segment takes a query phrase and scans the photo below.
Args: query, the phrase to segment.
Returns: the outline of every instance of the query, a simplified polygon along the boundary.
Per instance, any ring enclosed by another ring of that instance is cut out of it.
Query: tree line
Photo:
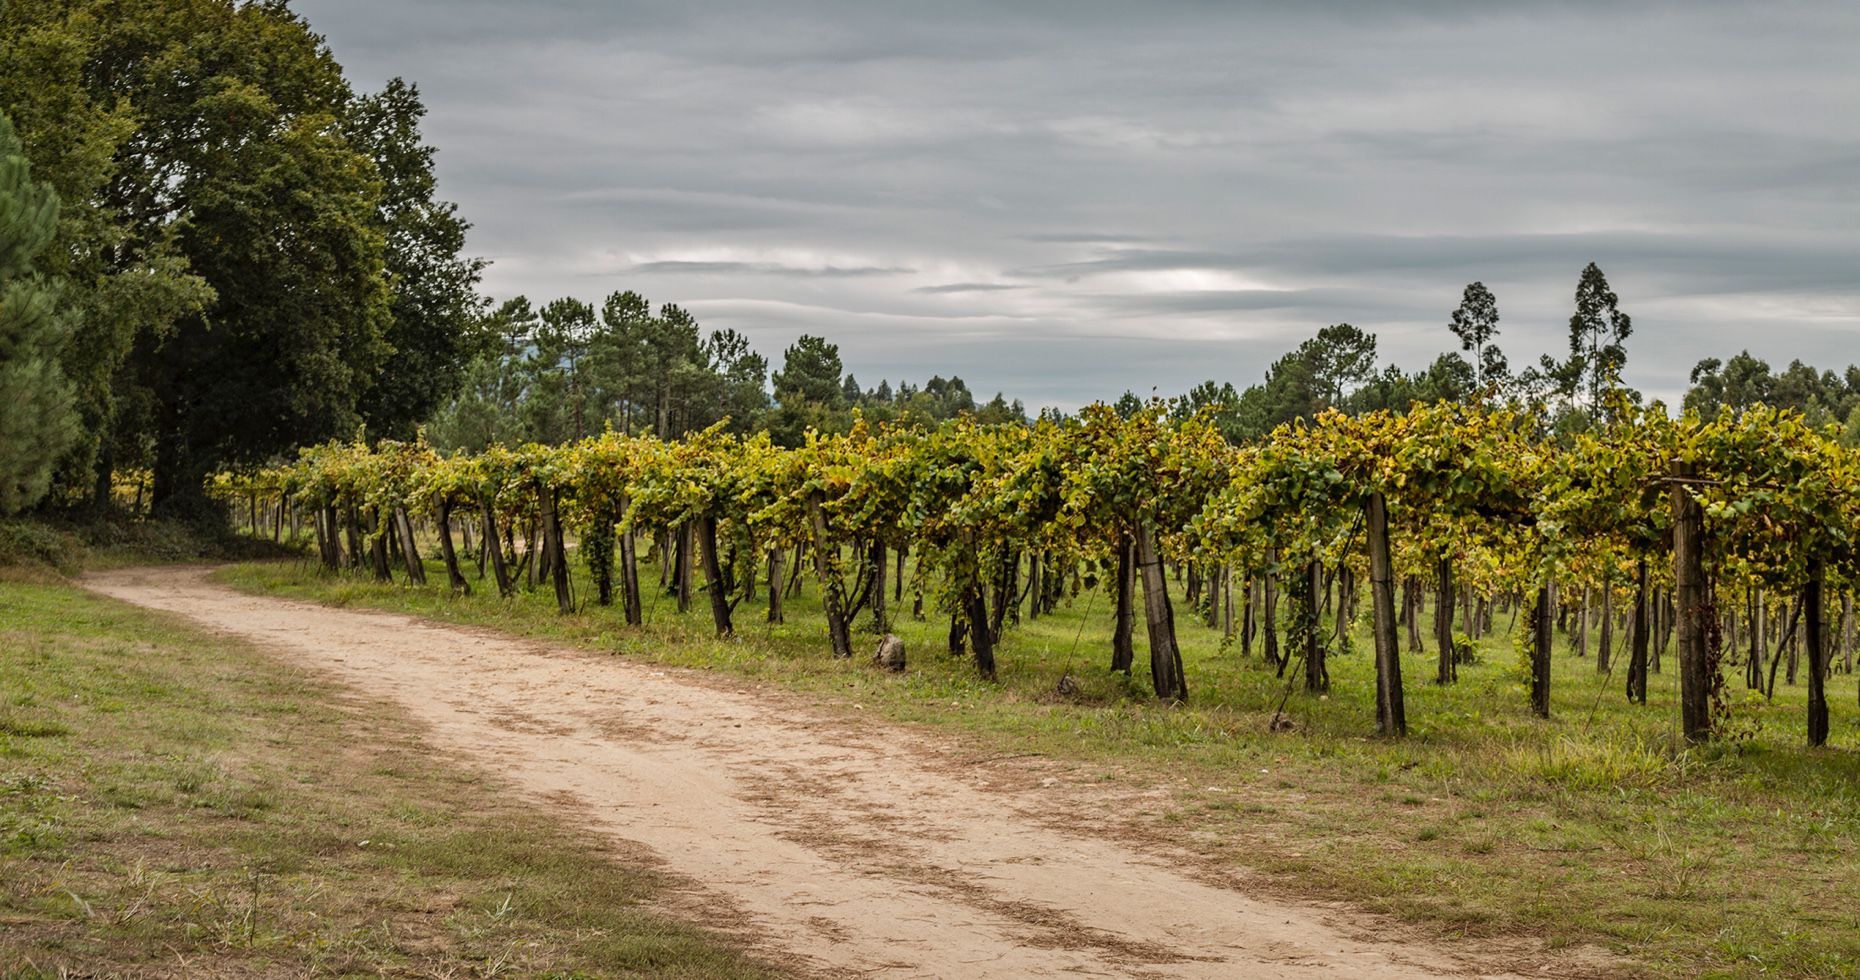
[[[489,319],[496,342],[467,367],[461,389],[438,409],[428,427],[428,440],[441,449],[480,450],[495,444],[565,444],[612,429],[623,434],[648,433],[668,440],[721,423],[735,434],[768,431],[778,445],[799,445],[808,430],[843,432],[851,426],[855,411],[868,420],[933,423],[968,414],[990,422],[1027,421],[1025,407],[998,395],[980,404],[961,378],[934,376],[919,386],[902,380],[894,390],[888,379],[867,390],[844,367],[838,346],[817,335],[803,335],[787,348],[776,371],[740,332],[728,329],[705,332],[690,311],[669,302],[656,308],[636,291],[611,293],[599,307],[571,297],[554,300],[537,309],[525,296],[503,303]]]

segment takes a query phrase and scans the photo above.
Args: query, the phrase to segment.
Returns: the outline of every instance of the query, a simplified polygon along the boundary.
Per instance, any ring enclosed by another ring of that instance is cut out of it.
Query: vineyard
[[[1003,635],[1068,603],[1085,603],[1080,659],[1129,673],[1146,638],[1150,689],[1165,703],[1192,697],[1178,629],[1212,629],[1226,650],[1318,695],[1330,691],[1332,658],[1350,653],[1359,622],[1372,637],[1377,731],[1396,739],[1408,733],[1402,654],[1432,651],[1428,682],[1450,686],[1479,639],[1507,634],[1515,651],[1516,694],[1548,718],[1553,638],[1560,630],[1629,703],[1647,704],[1649,674],[1673,671],[1685,741],[1735,740],[1744,733],[1730,683],[1772,699],[1780,677],[1807,681],[1807,743],[1827,743],[1829,675],[1851,670],[1860,472],[1855,453],[1795,413],[1764,408],[1675,418],[1617,400],[1590,432],[1558,442],[1535,416],[1445,403],[1350,416],[1332,412],[1278,429],[1257,444],[1233,446],[1203,417],[1172,422],[1159,405],[1126,415],[1101,405],[1027,426],[953,421],[934,428],[857,425],[789,449],[712,428],[675,442],[613,432],[562,447],[530,445],[446,457],[421,442],[333,443],[306,449],[293,465],[217,476],[212,487],[259,534],[313,537],[321,566],[426,585],[423,531],[454,591],[551,589],[562,614],[615,616],[639,627],[651,595],[706,608],[718,637],[731,636],[750,612],[778,624],[789,601],[811,582],[818,593],[825,644],[840,659],[855,656],[855,633],[887,634],[902,619],[947,621],[947,648],[992,680]],[[658,592],[640,576],[656,567]]]

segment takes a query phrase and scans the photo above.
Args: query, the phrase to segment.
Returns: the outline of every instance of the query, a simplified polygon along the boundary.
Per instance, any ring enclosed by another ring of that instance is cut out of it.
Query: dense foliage
[[[0,517],[38,501],[50,483],[53,465],[76,433],[72,396],[57,356],[67,330],[54,305],[62,284],[39,273],[41,257],[55,234],[58,202],[51,188],[35,181],[6,116],[0,113]]]
[[[431,151],[418,140],[418,94],[398,81],[376,96],[356,97],[319,36],[283,4],[204,0],[11,0],[0,6],[0,110],[12,115],[36,176],[49,183],[64,205],[44,270],[70,286],[59,304],[69,324],[58,358],[75,391],[81,435],[58,466],[58,499],[107,501],[117,467],[151,468],[156,509],[177,514],[199,509],[204,475],[228,464],[255,464],[370,422],[379,432],[409,434],[448,390],[475,349],[478,263],[459,258],[465,224],[432,194]]]

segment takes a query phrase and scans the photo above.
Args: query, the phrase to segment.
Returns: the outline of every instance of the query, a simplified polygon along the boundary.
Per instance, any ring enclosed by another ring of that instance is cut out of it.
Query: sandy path
[[[240,594],[207,581],[202,570],[165,568],[101,572],[86,581],[96,592],[186,617],[211,630],[264,644],[294,663],[319,668],[367,692],[394,700],[431,729],[432,739],[537,797],[568,806],[597,830],[645,845],[741,918],[755,941],[807,963],[819,975],[950,978],[1120,976],[1203,978],[1491,976],[1441,948],[1356,939],[1334,912],[1260,899],[1176,869],[1180,861],[1138,853],[1131,844],[1064,830],[1052,817],[1065,809],[1036,789],[1004,794],[910,744],[926,736],[832,720],[788,697],[672,670],[388,614],[343,610]]]

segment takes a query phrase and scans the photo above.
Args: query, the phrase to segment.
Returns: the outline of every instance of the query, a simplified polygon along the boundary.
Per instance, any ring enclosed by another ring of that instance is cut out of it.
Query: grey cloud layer
[[[1130,390],[1176,392],[1206,377],[1250,383],[1278,353],[1327,323],[1348,320],[1382,335],[1384,356],[1414,368],[1450,345],[1444,324],[1465,283],[1480,278],[1497,293],[1514,362],[1559,349],[1578,270],[1599,261],[1636,322],[1628,379],[1658,395],[1678,391],[1694,358],[1739,350],[1830,365],[1860,360],[1860,186],[1852,179],[1860,160],[1860,9],[1850,4],[1349,3],[1300,5],[1027,3],[950,5],[907,13],[887,4],[503,4],[480,0],[302,0],[298,5],[363,88],[399,74],[422,84],[444,191],[477,223],[471,247],[495,260],[488,288],[539,298],[629,288],[688,307],[710,326],[738,328],[773,358],[801,332],[826,333],[862,381],[958,372],[978,388],[1068,406]]]

